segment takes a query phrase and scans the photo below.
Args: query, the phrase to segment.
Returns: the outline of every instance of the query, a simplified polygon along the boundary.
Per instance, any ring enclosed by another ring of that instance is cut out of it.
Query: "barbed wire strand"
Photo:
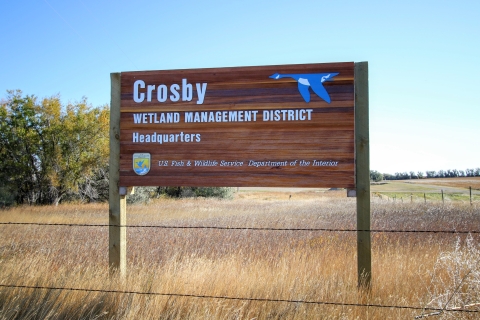
[[[423,316],[436,315],[445,312],[473,312],[478,313],[480,310],[471,310],[456,308],[448,309],[419,307],[390,305],[345,303],[318,301],[295,300],[281,299],[253,298],[248,298],[221,296],[198,295],[190,294],[166,293],[110,290],[98,289],[67,288],[55,287],[8,285],[0,284],[0,287],[53,290],[81,291],[107,293],[150,295],[214,299],[235,300],[265,302],[276,302],[313,304],[324,305],[388,308],[432,311],[432,313]],[[314,228],[281,228],[259,227],[239,227],[199,226],[176,226],[154,225],[120,225],[98,224],[51,223],[18,222],[0,222],[0,225],[24,225],[47,226],[89,227],[115,227],[138,228],[184,229],[205,229],[228,230],[272,231],[315,231],[338,232],[360,232],[413,233],[444,233],[457,234],[480,233],[480,231],[475,230],[471,231],[445,230],[399,230],[377,229],[364,230],[352,229]]]
[[[480,234],[480,230],[472,230],[468,231],[458,230],[404,230],[382,229],[346,229],[324,228],[284,228],[262,227],[241,227],[219,226],[178,226],[156,225],[121,225],[99,224],[85,224],[63,223],[46,223],[24,222],[0,222],[0,225],[24,225],[47,226],[58,226],[81,227],[114,227],[137,228],[149,228],[172,229],[205,229],[228,230],[240,230],[263,231],[314,231],[337,232],[358,232],[389,233],[438,233],[461,234]]]
[[[348,303],[319,301],[299,300],[279,299],[257,298],[236,297],[224,296],[198,295],[194,294],[167,293],[153,292],[131,291],[110,290],[102,289],[91,289],[77,288],[57,287],[35,286],[0,284],[0,287],[12,288],[33,289],[56,290],[93,292],[104,293],[130,294],[145,295],[168,296],[190,298],[211,299],[234,300],[258,302],[293,303],[313,304],[322,305],[350,306],[359,307],[366,307],[387,308],[432,311],[457,312],[479,313],[480,310],[454,309],[446,309],[426,307],[401,306],[395,305],[368,304]]]

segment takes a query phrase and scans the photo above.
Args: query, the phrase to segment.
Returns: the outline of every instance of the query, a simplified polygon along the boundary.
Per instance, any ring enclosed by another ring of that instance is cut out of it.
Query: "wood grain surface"
[[[121,73],[120,160],[120,186],[253,186],[276,187],[331,187],[354,188],[355,163],[354,150],[354,62],[342,63],[289,65],[252,67],[128,72]],[[329,104],[310,89],[310,103],[305,102],[299,91],[297,82],[294,78],[269,79],[273,73],[295,74],[339,73],[332,80],[322,83],[332,100]],[[151,169],[146,175],[137,175],[133,169],[133,153],[151,153]],[[250,113],[251,121],[228,121],[229,112],[236,112],[236,115]],[[139,87],[137,97],[143,93],[143,102],[134,102],[134,83],[141,79],[145,84],[145,88]],[[163,113],[164,119],[176,112],[178,123],[159,123]],[[178,102],[172,94],[171,85],[178,85]],[[187,118],[194,120],[196,114],[208,122],[186,122]],[[202,103],[197,88],[202,89],[202,84],[206,84]],[[218,165],[199,166],[200,161],[209,161]],[[147,101],[148,85],[152,86],[151,101]],[[191,95],[191,101],[182,101],[182,94]],[[269,119],[276,111],[279,115],[280,121]],[[145,142],[148,135],[150,139],[155,135],[155,142]],[[183,90],[182,84],[191,85],[191,89]],[[222,161],[238,164],[222,166]],[[303,114],[304,121],[294,116]],[[157,98],[158,90],[164,90],[162,94]],[[217,122],[217,117],[227,122]]]

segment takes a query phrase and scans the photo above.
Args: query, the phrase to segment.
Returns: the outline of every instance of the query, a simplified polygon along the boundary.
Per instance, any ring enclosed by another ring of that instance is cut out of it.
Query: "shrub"
[[[232,198],[233,193],[233,189],[229,187],[136,187],[134,194],[127,197],[127,203],[131,204],[138,203],[143,203],[147,204],[152,198],[166,197],[173,198],[186,198],[197,197],[214,198],[227,199]]]

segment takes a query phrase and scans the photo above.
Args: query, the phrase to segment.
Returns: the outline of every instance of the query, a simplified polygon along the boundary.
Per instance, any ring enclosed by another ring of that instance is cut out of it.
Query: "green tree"
[[[99,168],[105,168],[108,162],[108,142],[109,112],[106,106],[102,108],[93,108],[88,105],[85,98],[79,103],[67,105],[62,113],[60,100],[56,97],[51,99],[44,99],[42,104],[43,112],[42,118],[45,130],[47,154],[50,165],[47,169],[51,187],[52,202],[56,204],[69,192],[78,193],[81,185],[93,180],[91,178]]]
[[[435,178],[437,174],[436,171],[426,171],[426,174],[427,178]]]
[[[383,174],[375,170],[371,170],[370,173],[370,180],[374,182],[379,182],[383,180]]]
[[[39,152],[41,149],[42,130],[37,112],[38,107],[35,96],[28,96],[22,97],[22,92],[18,90],[14,91],[7,91],[8,95],[7,100],[1,104],[0,119],[0,153],[2,160],[0,164],[0,180],[6,188],[15,199],[17,203],[43,203],[45,200],[44,188],[47,183],[46,178],[42,169],[42,164]]]
[[[57,204],[68,194],[80,196],[82,191],[92,187],[101,168],[106,168],[108,163],[108,143],[109,111],[108,107],[94,108],[88,105],[85,98],[79,103],[62,106],[59,96],[43,99],[40,104],[34,96],[23,96],[20,90],[8,91],[7,99],[0,104],[0,155],[2,159],[0,166],[0,183],[4,186],[2,192],[7,192],[14,198],[16,203],[52,203]],[[94,196],[95,192],[88,192],[89,195]]]

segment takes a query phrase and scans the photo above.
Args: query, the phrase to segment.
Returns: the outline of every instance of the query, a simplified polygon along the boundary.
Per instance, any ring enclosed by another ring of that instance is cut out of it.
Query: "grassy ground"
[[[342,304],[364,304],[452,308],[480,302],[480,251],[478,235],[439,233],[372,233],[372,257],[373,286],[368,295],[357,289],[356,260],[356,233],[350,232],[240,230],[202,229],[128,228],[128,276],[124,280],[108,276],[108,227],[38,226],[0,225],[0,284],[8,284],[169,293],[191,295],[334,302]],[[340,305],[238,300],[207,298],[14,288],[0,287],[0,319],[300,319],[406,319],[421,314],[421,310]],[[355,229],[355,199],[345,197],[345,192],[267,192],[238,192],[233,200],[194,199],[186,200],[160,200],[148,205],[128,206],[127,225],[305,228]],[[372,229],[419,230],[480,230],[480,207],[454,202],[446,204],[403,203],[387,201],[373,201],[372,206]],[[0,211],[0,222],[32,222],[108,224],[108,209],[107,205],[61,205],[57,207],[21,207]],[[478,313],[447,312],[436,319],[478,319]],[[477,305],[468,310],[480,310]]]
[[[384,200],[402,202],[442,202],[442,194],[438,193],[404,192],[398,192],[374,192],[371,196]],[[468,194],[460,193],[444,193],[443,201],[448,202],[457,202],[470,203],[470,197]],[[480,195],[472,195],[472,202],[480,202]]]
[[[480,202],[480,177],[464,177],[462,178],[428,179],[394,180],[386,181],[372,184],[371,189],[373,196],[382,199],[387,199],[401,202],[410,201],[417,202],[442,201],[442,190],[444,195],[443,200],[447,202],[456,201],[460,201],[466,203],[470,202],[470,186],[472,189],[472,202]]]
[[[424,179],[418,179],[408,180],[410,183],[417,184],[422,184],[442,186],[452,187],[466,189],[470,187],[475,190],[480,191],[480,177],[458,177],[456,178],[446,178]]]

